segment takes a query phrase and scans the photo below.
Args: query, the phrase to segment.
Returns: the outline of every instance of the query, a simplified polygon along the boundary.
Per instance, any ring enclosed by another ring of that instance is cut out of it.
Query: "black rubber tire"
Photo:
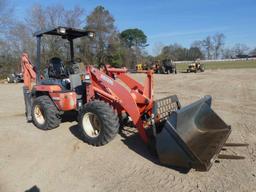
[[[204,66],[200,66],[200,71],[203,72],[204,72],[205,68],[204,70]]]
[[[8,83],[14,83],[14,79],[13,74],[9,74],[11,75],[8,75],[7,80]]]
[[[160,74],[165,74],[166,72],[166,70],[164,66],[163,65],[160,69]]]
[[[50,130],[54,128],[58,127],[61,122],[61,118],[60,118],[58,109],[57,108],[49,96],[45,95],[37,97],[33,102],[32,107],[32,116],[33,124],[40,129],[45,130]],[[41,124],[36,120],[35,115],[35,107],[38,105],[40,107],[41,111],[43,114],[45,121],[43,124]]]
[[[79,115],[79,126],[81,137],[82,140],[87,143],[94,146],[101,146],[106,144],[112,140],[115,137],[119,130],[120,125],[119,123],[119,119],[116,113],[111,106],[107,103],[103,101],[98,100],[94,100],[84,105],[84,106]],[[101,131],[100,131],[98,136],[96,137],[92,137],[88,136],[84,130],[83,123],[83,119],[84,115],[89,112],[95,114],[98,118],[101,124]]]

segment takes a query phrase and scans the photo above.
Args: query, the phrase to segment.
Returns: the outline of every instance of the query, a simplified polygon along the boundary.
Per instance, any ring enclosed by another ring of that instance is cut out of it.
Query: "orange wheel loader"
[[[60,125],[62,114],[68,111],[76,111],[78,115],[79,127],[83,140],[89,144],[96,146],[101,146],[106,144],[112,140],[118,132],[123,117],[130,119],[137,130],[144,143],[155,150],[161,164],[168,166],[175,166],[189,168],[195,168],[196,170],[205,171],[210,168],[214,159],[225,143],[231,131],[231,127],[226,124],[211,108],[211,97],[207,96],[185,107],[181,107],[179,100],[175,95],[158,100],[153,100],[153,72],[149,70],[145,72],[145,81],[143,85],[129,76],[125,68],[119,69],[110,67],[105,65],[103,70],[90,65],[81,70],[75,61],[74,56],[73,40],[79,38],[84,37],[93,38],[95,35],[94,31],[88,31],[65,27],[57,27],[49,30],[37,32],[33,35],[37,38],[37,58],[35,66],[31,63],[27,54],[22,54],[21,61],[24,78],[24,87],[23,87],[27,120],[34,123],[36,127],[45,130],[53,129]],[[44,35],[59,36],[70,43],[70,62],[71,68],[66,68],[60,58],[56,57],[50,59],[45,74],[40,73],[41,40]]]

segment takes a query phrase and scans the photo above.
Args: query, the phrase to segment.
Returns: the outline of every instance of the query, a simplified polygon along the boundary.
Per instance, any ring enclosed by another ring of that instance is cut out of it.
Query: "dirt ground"
[[[175,75],[155,75],[155,97],[159,98],[177,93],[182,105],[188,104],[204,95],[213,95],[213,108],[224,120],[228,124],[232,125],[232,132],[228,142],[243,143],[248,143],[249,147],[228,147],[222,154],[241,155],[247,157],[242,160],[222,160],[218,163],[214,163],[209,172],[197,172],[193,170],[187,173],[182,173],[178,171],[158,165],[156,159],[150,155],[147,149],[140,139],[137,134],[129,134],[125,137],[119,135],[110,143],[102,147],[91,147],[77,138],[77,129],[76,122],[65,122],[59,128],[49,131],[41,131],[32,124],[26,123],[24,112],[24,105],[21,84],[0,84],[0,192],[19,192],[27,190],[35,186],[42,192],[70,191],[74,192],[87,191],[105,192],[110,191],[178,191],[182,192],[211,191],[240,191],[256,191],[256,80],[256,69],[238,69],[236,70],[209,70],[203,73],[191,74],[182,73]],[[133,74],[135,78],[142,80],[142,74]]]

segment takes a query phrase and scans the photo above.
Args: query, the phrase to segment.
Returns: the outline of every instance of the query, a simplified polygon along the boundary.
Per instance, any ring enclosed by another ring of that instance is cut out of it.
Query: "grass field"
[[[232,61],[214,62],[208,62],[204,63],[205,65],[206,70],[209,69],[231,69],[248,68],[256,68],[256,60],[250,60],[246,61]],[[178,64],[177,63],[177,67],[178,71],[186,71],[188,64],[182,63]]]

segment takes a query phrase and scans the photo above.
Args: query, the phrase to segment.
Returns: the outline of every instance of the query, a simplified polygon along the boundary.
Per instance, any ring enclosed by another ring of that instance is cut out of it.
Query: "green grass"
[[[204,63],[205,65],[206,70],[209,69],[233,69],[250,68],[256,68],[256,60],[250,60],[246,61],[231,61],[213,62],[208,62]],[[178,71],[186,71],[187,67],[188,69],[188,64],[182,63],[178,64],[177,63],[177,67]]]

